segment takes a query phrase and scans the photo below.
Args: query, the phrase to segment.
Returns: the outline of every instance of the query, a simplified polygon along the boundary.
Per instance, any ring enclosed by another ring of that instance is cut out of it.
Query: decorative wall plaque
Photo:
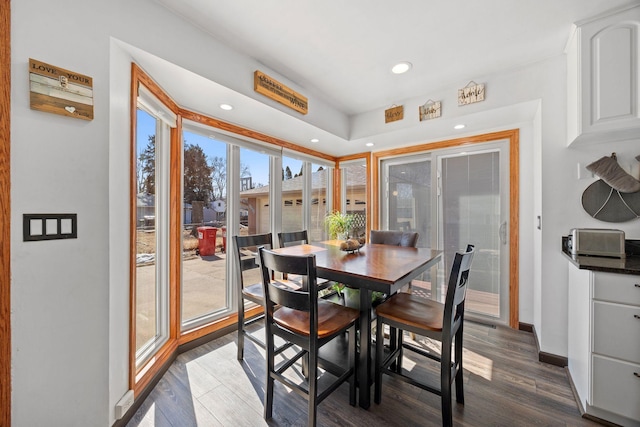
[[[30,95],[30,108],[36,110],[73,117],[92,121],[94,117],[93,106],[93,82],[91,77],[57,67],[30,58],[29,63]]]
[[[254,73],[254,90],[259,93],[268,97],[278,102],[303,114],[307,114],[308,110],[308,99],[300,94],[284,85],[276,80],[257,70]]]
[[[388,123],[396,121],[404,119],[403,118],[403,106],[394,106],[384,111],[386,112],[385,113],[385,123]]]
[[[485,97],[485,88],[484,84],[477,84],[471,80],[464,88],[458,90],[458,105],[460,106],[482,101],[484,101]]]
[[[427,120],[440,117],[441,115],[441,101],[434,101],[429,99],[425,104],[419,107],[419,115],[420,121]]]

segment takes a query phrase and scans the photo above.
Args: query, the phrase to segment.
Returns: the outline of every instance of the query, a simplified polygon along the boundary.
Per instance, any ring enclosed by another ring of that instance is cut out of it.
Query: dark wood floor
[[[164,426],[182,427],[191,426],[289,426],[306,424],[306,401],[276,382],[273,418],[267,423],[261,418],[264,381],[264,359],[261,351],[248,340],[243,363],[236,361],[236,337],[234,333],[182,354],[175,361],[128,424],[129,427]],[[454,404],[454,424],[461,426],[592,426],[596,424],[580,417],[564,368],[538,362],[533,335],[527,332],[466,322],[464,347],[465,405]],[[439,397],[384,375],[382,403],[366,410],[348,405],[348,385],[344,384],[319,405],[318,426],[441,426]],[[425,376],[434,376],[436,367],[409,352],[403,366]],[[419,344],[430,347],[434,344],[417,337]]]

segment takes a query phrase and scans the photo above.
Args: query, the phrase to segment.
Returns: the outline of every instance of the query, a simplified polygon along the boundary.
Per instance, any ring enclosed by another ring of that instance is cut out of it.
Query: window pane
[[[136,201],[137,205],[136,214],[136,311],[135,315],[136,323],[135,327],[136,335],[136,353],[138,354],[146,347],[153,343],[159,333],[157,325],[157,277],[155,257],[157,252],[156,225],[156,119],[144,111],[138,109],[137,114],[136,154],[136,175],[137,180],[136,191]]]
[[[501,290],[500,261],[501,250],[500,233],[501,220],[500,152],[486,152],[446,158],[442,162],[442,187],[443,231],[445,271],[449,271],[455,252],[466,247],[467,243],[473,243],[476,248],[467,296],[465,310],[496,318],[500,318],[500,294]]]
[[[182,324],[187,328],[194,322],[198,324],[206,320],[211,315],[227,307],[226,263],[225,242],[223,238],[226,228],[226,169],[227,163],[226,144],[195,133],[183,131],[183,209]]]
[[[270,159],[269,155],[245,148],[240,148],[240,160],[241,170],[240,185],[241,189],[240,198],[240,227],[239,234],[243,235],[250,234],[260,234],[270,232],[269,187],[269,181]]]
[[[417,247],[431,247],[431,186],[431,159],[419,159],[413,158],[397,159],[390,163],[386,169],[388,186],[385,190],[388,202],[387,210],[388,214],[387,225],[389,230],[398,230],[410,232],[417,232],[419,236]],[[426,298],[435,298],[436,294],[432,292],[432,278],[438,279],[437,270],[433,268],[425,272],[411,283],[411,292]]]
[[[312,180],[311,203],[311,220],[309,230],[309,239],[312,241],[321,241],[327,239],[327,234],[324,225],[324,220],[327,210],[327,188],[328,168],[321,166],[312,164]]]
[[[418,247],[430,247],[431,223],[431,211],[430,207],[431,193],[431,160],[424,160],[418,162],[390,165],[388,180],[389,184],[388,229],[393,230],[411,231],[419,233]]]
[[[283,171],[282,194],[282,231],[297,231],[303,229],[303,190],[304,186],[303,171],[303,162],[295,159],[282,156]]]
[[[240,152],[240,226],[239,235],[262,234],[270,232],[269,183],[270,159],[269,155],[241,147]],[[261,282],[261,271],[258,267],[242,272],[245,285],[248,285]],[[253,306],[245,301],[245,308]]]
[[[366,180],[367,174],[366,165],[363,158],[362,163],[358,162],[349,164],[344,167],[344,173],[346,189],[344,204],[346,208],[346,212],[356,216],[355,223],[350,233],[353,236],[358,236],[366,234],[366,194],[367,196]]]

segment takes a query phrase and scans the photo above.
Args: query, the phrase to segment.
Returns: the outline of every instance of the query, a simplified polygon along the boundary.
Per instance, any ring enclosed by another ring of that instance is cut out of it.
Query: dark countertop
[[[567,251],[565,242],[567,237],[563,236],[562,252],[575,266],[581,269],[603,272],[636,275],[640,275],[640,240],[625,240],[625,246],[626,258],[621,259],[615,258],[595,256],[574,256]]]

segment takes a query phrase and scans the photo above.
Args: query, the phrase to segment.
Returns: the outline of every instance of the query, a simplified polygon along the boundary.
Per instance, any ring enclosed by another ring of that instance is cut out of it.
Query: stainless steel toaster
[[[601,256],[619,258],[625,258],[625,231],[613,229],[573,228],[570,232],[567,241],[568,250],[573,255],[586,255]]]

